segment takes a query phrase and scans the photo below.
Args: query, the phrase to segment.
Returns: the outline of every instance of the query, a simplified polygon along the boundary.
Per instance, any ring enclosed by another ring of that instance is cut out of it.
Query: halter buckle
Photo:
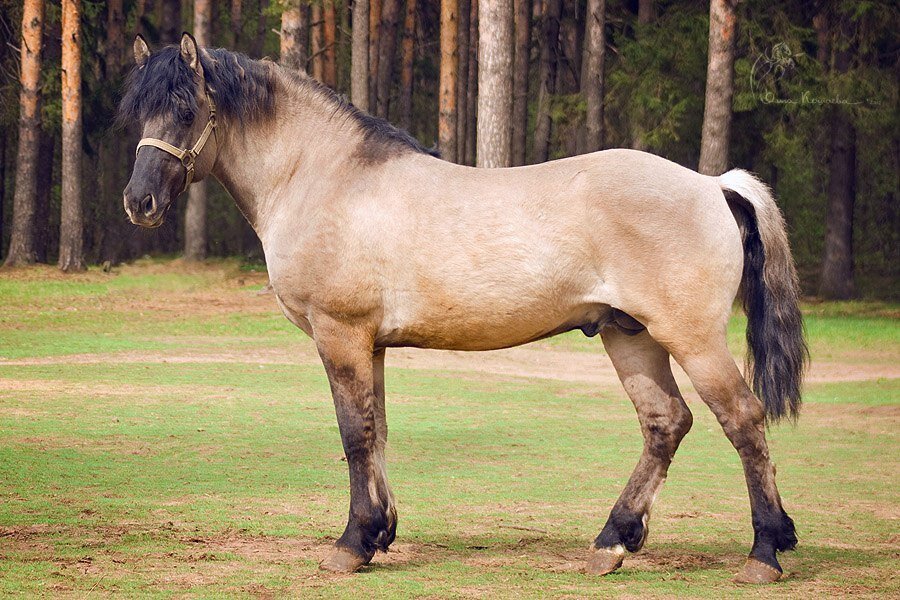
[[[197,155],[195,154],[193,150],[186,150],[183,154],[181,158],[181,163],[186,169],[193,170],[195,160]]]

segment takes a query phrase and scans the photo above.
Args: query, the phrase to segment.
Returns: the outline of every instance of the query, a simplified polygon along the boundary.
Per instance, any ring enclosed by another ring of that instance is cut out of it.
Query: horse
[[[599,336],[638,415],[645,443],[639,461],[587,555],[585,570],[600,575],[611,573],[646,543],[649,514],[677,448],[694,420],[672,375],[670,356],[684,369],[704,403],[711,409],[741,459],[749,494],[754,542],[735,580],[752,583],[776,582],[784,573],[775,553],[795,548],[795,526],[783,507],[765,437],[767,425],[799,413],[803,373],[808,359],[799,302],[799,285],[781,213],[766,185],[744,170],[708,177],[652,154],[617,148],[531,166],[492,169],[474,168],[443,161],[403,131],[360,110],[308,75],[222,49],[202,48],[186,32],[179,43],[152,53],[141,36],[134,41],[135,66],[128,78],[118,117],[120,123],[139,124],[143,134],[123,198],[125,212],[136,226],[157,227],[187,184],[212,175],[226,188],[261,240],[275,298],[285,317],[313,339],[328,378],[349,471],[350,503],[346,527],[319,567],[334,572],[355,572],[396,539],[397,512],[386,474],[385,353],[388,348],[405,347],[479,351],[516,346],[572,330]],[[746,380],[726,346],[726,325],[738,294],[748,315]]]

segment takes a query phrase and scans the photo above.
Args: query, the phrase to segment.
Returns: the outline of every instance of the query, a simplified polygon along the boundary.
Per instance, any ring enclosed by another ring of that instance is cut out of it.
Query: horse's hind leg
[[[710,336],[713,340],[704,344],[690,344],[688,348],[671,347],[674,356],[691,379],[698,393],[716,416],[726,435],[739,454],[743,465],[750,498],[754,540],[748,561],[734,580],[743,583],[766,583],[778,580],[783,572],[776,558],[776,552],[792,549],[797,543],[793,522],[784,511],[775,482],[775,467],[770,461],[765,435],[765,414],[763,405],[748,387],[725,344],[724,334]]]
[[[692,425],[692,415],[682,398],[672,374],[668,353],[644,331],[636,335],[629,335],[614,327],[607,327],[601,333],[604,344],[618,374],[636,409],[644,437],[643,452],[626,486],[612,510],[604,527],[592,545],[592,553],[586,566],[590,573],[605,574],[612,572],[622,564],[626,550],[634,552],[640,549],[647,537],[649,513],[658,492],[665,480],[668,468],[680,442]]]

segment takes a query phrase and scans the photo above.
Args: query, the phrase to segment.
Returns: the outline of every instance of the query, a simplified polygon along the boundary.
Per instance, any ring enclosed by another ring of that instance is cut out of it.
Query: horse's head
[[[212,169],[218,149],[215,133],[216,117],[215,106],[208,93],[199,49],[193,37],[185,32],[179,46],[166,47],[152,55],[143,37],[138,36],[134,43],[136,66],[131,75],[119,110],[119,121],[125,123],[138,122],[142,130],[142,138],[138,145],[132,176],[124,192],[124,210],[134,224],[146,227],[157,227],[163,223],[167,211],[177,196],[187,189],[191,182],[203,179]]]

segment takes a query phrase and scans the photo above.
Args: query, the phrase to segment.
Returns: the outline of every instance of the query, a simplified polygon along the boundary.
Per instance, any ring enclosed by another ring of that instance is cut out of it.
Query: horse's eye
[[[180,118],[183,124],[188,125],[192,124],[194,120],[195,116],[191,110],[186,109],[181,111]]]

